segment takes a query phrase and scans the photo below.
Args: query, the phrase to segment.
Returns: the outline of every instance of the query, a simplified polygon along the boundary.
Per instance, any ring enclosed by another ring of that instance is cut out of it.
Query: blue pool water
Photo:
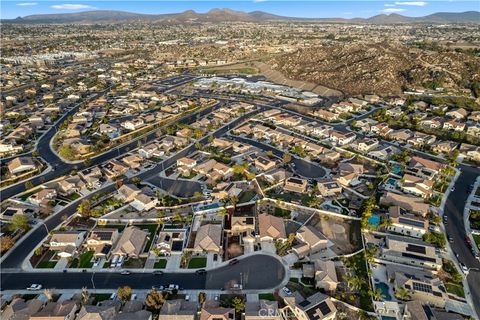
[[[402,167],[399,165],[393,165],[392,170],[393,173],[397,175],[400,175],[402,171]]]
[[[385,183],[392,186],[395,186],[397,182],[397,180],[393,178],[388,178],[390,179],[387,179]]]
[[[389,287],[386,283],[380,282],[379,282],[375,284],[375,287],[380,289],[381,290],[385,301],[391,301],[392,298],[389,292]]]
[[[376,228],[377,228],[380,222],[380,217],[377,215],[373,215],[368,218],[368,224],[375,227]]]

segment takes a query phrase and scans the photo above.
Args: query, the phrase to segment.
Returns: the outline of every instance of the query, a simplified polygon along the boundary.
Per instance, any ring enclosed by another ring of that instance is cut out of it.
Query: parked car
[[[31,284],[30,286],[25,289],[31,291],[36,291],[41,290],[43,286],[40,284]]]
[[[283,287],[282,290],[286,295],[291,295],[292,293],[287,287]]]
[[[116,268],[116,264],[119,258],[119,256],[115,255],[114,255],[111,261],[111,263],[110,267],[114,268],[115,266]]]
[[[124,256],[120,256],[116,264],[116,267],[121,267],[124,261]]]
[[[160,270],[157,270],[152,273],[155,275],[163,275],[164,273],[164,272]]]
[[[152,289],[154,289],[158,291],[162,291],[166,288],[162,285],[158,285],[160,286],[152,286]]]
[[[172,290],[179,290],[179,285],[174,284],[170,284],[167,289]]]
[[[132,300],[132,301],[137,299],[137,294],[133,293],[135,294],[132,294],[130,300]]]
[[[117,298],[117,293],[115,292],[111,294],[110,299],[111,300],[116,300]]]
[[[455,242],[454,241],[452,237],[450,236],[448,236],[448,241],[451,243]]]
[[[237,259],[232,259],[231,261],[230,259],[229,265],[234,265],[238,263],[240,261]]]
[[[120,273],[123,275],[129,275],[132,273],[128,270],[125,270]]]
[[[195,273],[200,274],[205,274],[208,272],[204,269],[200,269],[195,271],[197,272]]]
[[[96,258],[94,261],[93,267],[97,267],[99,264],[101,260],[100,258]]]
[[[466,273],[468,272],[468,268],[467,267],[464,263],[460,262],[460,265],[463,272]]]

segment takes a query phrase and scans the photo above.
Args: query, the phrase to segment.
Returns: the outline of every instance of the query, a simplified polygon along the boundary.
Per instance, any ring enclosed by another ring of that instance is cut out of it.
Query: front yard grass
[[[455,295],[462,298],[465,298],[465,295],[464,290],[462,286],[451,282],[447,282],[449,283],[445,283],[445,285],[447,292]]]
[[[139,268],[143,268],[145,264],[146,260],[145,258],[140,258],[136,259],[130,258],[124,262],[123,265],[124,268],[132,268],[134,269]]]
[[[26,201],[27,198],[32,195],[42,190],[42,188],[38,187],[40,188],[36,188],[31,191],[20,196],[20,198],[22,201]]]
[[[256,191],[252,190],[248,190],[243,192],[242,192],[239,199],[239,203],[249,202],[250,201],[257,195]]]
[[[154,268],[157,269],[163,269],[165,268],[167,264],[167,260],[165,259],[161,259],[156,262],[155,261]]]
[[[195,258],[191,258],[188,264],[188,268],[191,269],[195,269],[202,268],[206,267],[207,258],[205,257],[193,257]]]
[[[472,234],[472,235],[474,239],[474,241],[477,246],[477,248],[480,248],[480,234]]]
[[[80,255],[79,258],[75,258],[72,262],[70,266],[70,268],[90,268],[93,266],[93,262],[91,262],[92,258],[93,258],[94,252],[93,250],[88,250]]]
[[[261,293],[258,295],[259,299],[264,300],[272,301],[276,301],[276,300],[275,296],[271,293]]]
[[[45,269],[53,269],[56,265],[58,261],[41,261],[37,264],[36,268]]]

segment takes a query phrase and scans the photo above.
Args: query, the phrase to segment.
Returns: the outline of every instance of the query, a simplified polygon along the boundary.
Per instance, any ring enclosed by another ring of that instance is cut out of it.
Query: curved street
[[[59,289],[76,289],[84,287],[91,289],[113,289],[127,285],[134,289],[149,289],[154,286],[177,284],[184,289],[230,289],[232,283],[242,283],[245,290],[258,290],[275,288],[281,284],[286,275],[285,268],[281,261],[272,256],[258,254],[240,259],[236,265],[226,265],[212,270],[208,270],[206,274],[198,275],[194,271],[178,273],[165,273],[161,275],[154,275],[151,271],[133,272],[129,275],[123,275],[118,272],[70,272],[66,273],[44,272],[14,272],[1,274],[1,284],[2,290],[22,290],[34,283],[40,283],[44,288]]]

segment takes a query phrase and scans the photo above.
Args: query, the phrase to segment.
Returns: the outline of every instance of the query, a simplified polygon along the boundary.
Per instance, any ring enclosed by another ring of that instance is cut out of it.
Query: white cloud
[[[94,9],[96,8],[89,5],[79,4],[62,4],[60,5],[53,5],[50,7],[54,9],[65,10],[71,10],[88,9]]]
[[[253,0],[254,3],[258,3],[265,2],[268,0]]]
[[[398,1],[394,3],[396,4],[394,5],[407,6],[420,6],[422,7],[428,5],[428,3],[424,1]]]
[[[20,6],[34,6],[39,4],[36,2],[24,2],[22,3],[18,3],[15,5]]]
[[[402,8],[385,8],[387,9],[383,9],[382,12],[387,13],[393,13],[402,12],[406,10]]]
[[[384,4],[385,7],[393,7],[396,5],[394,4]]]

